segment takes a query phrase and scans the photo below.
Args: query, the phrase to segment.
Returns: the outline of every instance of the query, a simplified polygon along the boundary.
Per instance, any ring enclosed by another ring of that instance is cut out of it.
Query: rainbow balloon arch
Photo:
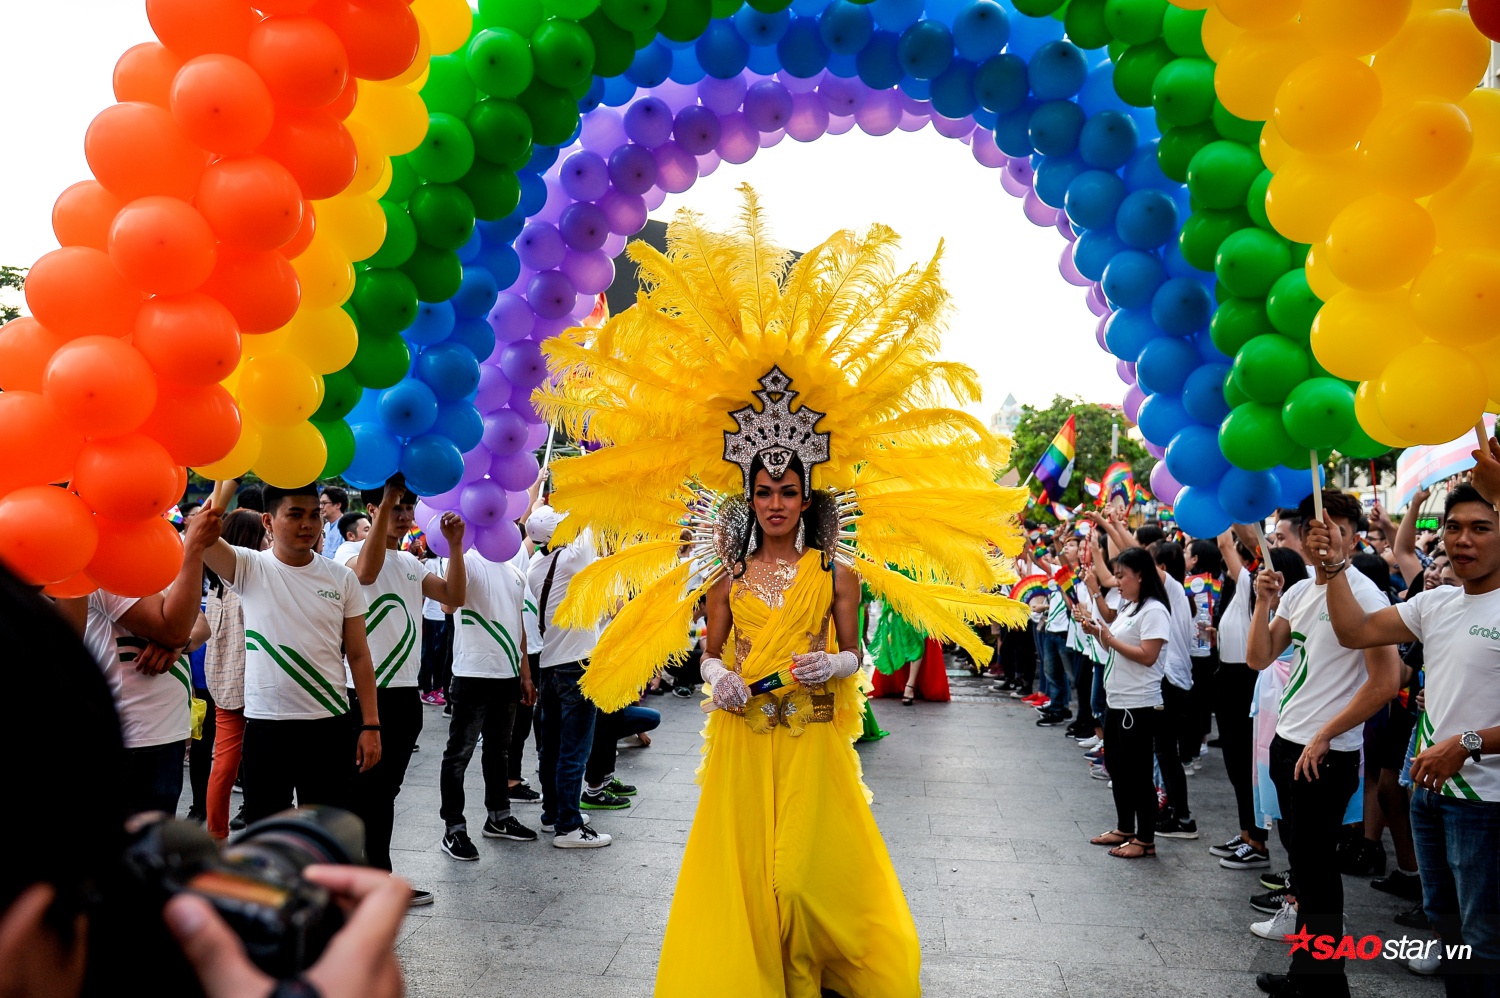
[[[548,375],[540,344],[585,317],[614,278],[613,260],[667,195],[788,139],[933,128],[991,170],[1033,223],[1060,232],[1062,278],[1082,289],[1126,388],[1124,404],[1158,459],[1150,484],[1190,534],[1207,537],[1308,495],[1311,465],[1333,448],[1354,459],[1463,435],[1500,394],[1500,92],[1476,89],[1489,65],[1489,43],[1457,4],[1376,0],[552,0],[344,0],[146,0],[158,42],[132,47],[115,67],[116,104],[95,118],[84,141],[94,179],[69,187],[53,210],[59,249],[36,261],[25,289],[31,313],[0,331],[0,558],[55,594],[158,592],[174,575],[180,545],[161,514],[181,495],[188,466],[213,479],[252,473],[287,487],[334,474],[367,488],[399,470],[422,496],[419,522],[457,508],[473,525],[466,542],[499,561],[520,547],[516,526],[546,433],[529,396]]]

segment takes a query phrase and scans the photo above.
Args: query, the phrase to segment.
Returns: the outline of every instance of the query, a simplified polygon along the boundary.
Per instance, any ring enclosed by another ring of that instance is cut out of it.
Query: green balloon
[[[542,145],[559,146],[566,142],[578,125],[579,117],[577,101],[567,92],[535,80],[517,99],[532,121],[535,143]]]
[[[1181,182],[1186,182],[1189,164],[1196,153],[1206,145],[1218,139],[1218,134],[1211,122],[1205,121],[1194,125],[1168,128],[1163,131],[1157,150],[1158,164],[1163,173],[1171,179]]]
[[[475,218],[485,221],[495,221],[505,217],[517,208],[521,194],[519,181],[514,170],[493,164],[481,159],[477,159],[467,175],[458,181],[458,186],[469,196]]]
[[[1347,436],[1336,445],[1335,449],[1345,457],[1356,460],[1373,460],[1386,454],[1391,448],[1373,439],[1356,423]]]
[[[473,233],[475,214],[473,202],[464,190],[453,184],[425,184],[413,194],[408,207],[419,241],[441,249],[456,250],[466,242]]]
[[[1277,280],[1269,292],[1266,302],[1266,309],[1269,320],[1278,332],[1305,346],[1309,343],[1311,325],[1323,303],[1311,290],[1307,282],[1304,268],[1298,268],[1289,271]]]
[[[1087,50],[1102,48],[1111,40],[1112,35],[1106,21],[1105,12],[1106,0],[1069,0],[1064,19],[1065,29],[1068,37],[1075,45]]]
[[[1111,62],[1117,64],[1124,53],[1129,48],[1129,44],[1119,39],[1112,39],[1106,47],[1106,51],[1109,57]]]
[[[1224,139],[1237,142],[1252,148],[1258,148],[1262,123],[1239,118],[1228,111],[1216,98],[1214,102],[1211,117],[1217,132]]]
[[[1205,271],[1214,271],[1216,255],[1222,242],[1231,234],[1251,225],[1248,213],[1242,208],[1225,210],[1199,210],[1192,213],[1184,224],[1179,237],[1179,247],[1185,260],[1195,268]]]
[[[404,205],[381,199],[380,205],[386,218],[386,235],[379,250],[366,261],[372,268],[387,268],[398,267],[409,258],[416,245],[416,230],[410,215]]]
[[[1257,152],[1242,144],[1226,140],[1211,141],[1195,153],[1188,165],[1186,182],[1193,197],[1206,208],[1224,209],[1244,205],[1251,185],[1264,168]]]
[[[487,28],[475,35],[468,45],[466,62],[468,73],[478,89],[487,95],[498,97],[516,97],[532,82],[534,74],[533,56],[528,38],[508,28]]]
[[[556,17],[545,19],[533,34],[531,42],[536,77],[544,82],[561,89],[569,89],[582,80],[591,79],[595,56],[594,43],[588,32],[576,22]]]
[[[632,33],[654,27],[659,22],[666,8],[666,0],[602,0],[601,9],[608,18],[619,27]],[[771,7],[766,12],[775,12],[790,5],[790,0],[783,3],[778,0],[773,0],[777,5]]]
[[[1165,66],[1154,80],[1152,91],[1152,103],[1160,123],[1173,126],[1188,126],[1209,120],[1214,108],[1214,64],[1207,59],[1177,58]]]
[[[382,336],[361,336],[356,353],[348,368],[357,382],[365,388],[382,389],[392,387],[403,379],[410,369],[411,358],[406,344],[400,335],[390,334]]]
[[[462,280],[462,265],[455,251],[425,245],[419,242],[412,256],[400,270],[408,276],[415,287],[417,297],[421,302],[435,303],[446,301],[457,292]]]
[[[594,74],[607,79],[622,75],[632,64],[636,50],[634,39],[631,33],[614,24],[602,11],[597,11],[580,23],[592,39],[595,51],[594,64]]]
[[[421,181],[413,168],[407,161],[405,156],[391,157],[392,180],[382,199],[398,204],[406,202]]]
[[[429,62],[429,77],[419,92],[429,112],[442,112],[461,119],[466,115],[476,100],[475,84],[468,71],[465,60],[459,55],[434,56]]]
[[[1117,61],[1112,83],[1118,95],[1128,104],[1138,107],[1150,107],[1152,102],[1152,87],[1157,74],[1176,57],[1161,39],[1142,44],[1129,46]]]
[[[1015,0],[1014,7],[1021,14],[1032,17],[1044,17],[1050,15],[1063,5],[1064,0]]]
[[[550,15],[575,21],[579,21],[595,12],[600,7],[600,0],[543,0],[543,9]]]
[[[711,11],[713,19],[723,19],[733,16],[744,4],[744,0],[711,0]],[[861,3],[873,2],[873,0],[852,0],[852,2]]]
[[[1234,377],[1231,369],[1230,375],[1225,378],[1223,392],[1226,403],[1232,410],[1243,404],[1253,401],[1242,391]]]
[[[1334,446],[1347,437],[1351,429],[1357,426],[1354,409],[1354,394],[1343,382],[1333,378],[1312,377],[1297,385],[1289,392],[1283,405],[1282,416],[1285,429],[1292,440],[1306,449],[1317,449]]]
[[[474,142],[476,155],[490,163],[513,168],[524,164],[531,156],[533,145],[532,123],[525,110],[516,101],[500,98],[489,98],[476,103],[465,120]]]
[[[710,0],[667,0],[666,8],[658,23],[658,32],[671,41],[684,42],[693,41],[704,33],[711,18]]]
[[[324,468],[319,477],[326,480],[337,476],[347,469],[353,458],[355,443],[351,428],[341,419],[327,422],[313,421],[313,425],[324,439],[327,449],[327,460]]]
[[[1259,336],[1276,332],[1267,316],[1266,303],[1260,299],[1246,299],[1229,297],[1219,304],[1210,323],[1210,338],[1216,348],[1229,357],[1235,357],[1246,343]]]
[[[1260,228],[1269,232],[1275,232],[1274,227],[1267,216],[1265,204],[1268,187],[1273,175],[1270,170],[1263,170],[1253,182],[1247,195],[1246,208],[1253,222]]]
[[[355,288],[350,300],[355,312],[361,338],[367,335],[376,336],[396,334],[410,326],[416,317],[417,293],[412,281],[399,269],[370,269],[357,276]]]
[[[1186,10],[1173,5],[1167,7],[1162,20],[1161,33],[1163,39],[1174,54],[1186,57],[1206,57],[1207,53],[1202,44],[1201,29],[1206,10]]]
[[[1161,36],[1164,16],[1169,5],[1166,0],[1106,0],[1104,11],[1105,23],[1113,37],[1129,44],[1145,44]]]
[[[1282,422],[1280,406],[1250,401],[1236,406],[1220,425],[1219,441],[1224,457],[1237,467],[1255,471],[1269,470],[1281,464],[1290,453],[1296,450],[1296,445],[1287,434]]]
[[[1311,249],[1310,243],[1291,243],[1291,257],[1294,268],[1305,268],[1306,264],[1306,259]]]
[[[545,16],[541,0],[480,0],[478,7],[478,22],[486,28],[502,28],[510,30],[524,39],[530,37]]]
[[[1285,238],[1257,227],[1248,227],[1229,235],[1221,244],[1215,257],[1215,275],[1237,297],[1262,297],[1268,294],[1275,282],[1291,268],[1290,244]]]
[[[1287,338],[1273,333],[1257,337],[1244,344],[1235,356],[1233,368],[1240,387],[1254,400],[1269,405],[1280,405],[1295,386],[1305,380],[1310,372],[1309,358],[1306,350]]]
[[[340,421],[357,405],[362,396],[362,388],[348,366],[340,370],[323,376],[324,384],[324,399],[312,417],[313,421],[324,422]]]
[[[429,114],[429,130],[420,145],[407,156],[407,160],[418,175],[429,182],[446,183],[456,180],[467,172],[475,159],[475,149],[472,137],[461,119],[445,113]]]

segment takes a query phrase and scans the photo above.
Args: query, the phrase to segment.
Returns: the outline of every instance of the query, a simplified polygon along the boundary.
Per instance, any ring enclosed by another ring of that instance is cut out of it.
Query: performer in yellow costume
[[[953,404],[978,400],[977,378],[968,368],[934,360],[946,298],[936,264],[896,271],[894,233],[878,224],[862,235],[842,231],[795,261],[768,239],[753,192],[745,187],[745,210],[735,232],[713,233],[684,211],[669,229],[667,254],[633,243],[644,286],[636,304],[597,330],[571,330],[545,347],[554,377],[535,397],[543,414],[598,450],[554,463],[554,505],[569,512],[553,543],[589,525],[609,555],[576,576],[558,612],[558,626],[588,626],[615,609],[581,685],[607,711],[632,703],[657,668],[683,655],[694,607],[707,599],[705,741],[699,800],[663,944],[656,986],[657,998],[820,998],[912,998],[920,994],[920,951],[912,919],[871,813],[853,741],[861,734],[864,703],[857,642],[860,581],[926,633],[989,658],[971,622],[1024,622],[1029,609],[991,591],[1014,576],[1008,563],[1023,541],[1015,520],[1026,493],[994,485],[1007,445]],[[695,533],[691,558],[677,556],[684,524]]]

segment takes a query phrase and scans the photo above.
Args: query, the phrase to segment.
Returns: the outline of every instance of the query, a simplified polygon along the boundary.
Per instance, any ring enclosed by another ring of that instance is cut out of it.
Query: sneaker
[[[559,848],[574,848],[587,849],[604,847],[611,844],[612,837],[605,833],[597,832],[586,824],[565,834],[556,835],[553,840],[553,846]]]
[[[1195,822],[1192,818],[1180,819],[1173,815],[1158,820],[1156,828],[1156,835],[1162,837],[1184,839],[1196,839],[1199,835]]]
[[[1083,758],[1092,764],[1102,764],[1105,758],[1102,746],[1101,747],[1085,753]]]
[[[1379,891],[1410,901],[1420,901],[1422,897],[1420,875],[1397,870],[1392,871],[1385,877],[1372,880],[1370,886]]]
[[[441,850],[455,860],[462,861],[476,861],[480,858],[477,849],[467,835],[466,831],[461,829],[445,835],[441,842]]]
[[[1339,854],[1339,862],[1340,872],[1349,875],[1364,877],[1372,877],[1386,874],[1387,856],[1382,844],[1365,838],[1361,835]]]
[[[1106,781],[1110,779],[1107,768],[1101,764],[1097,764],[1090,767],[1090,775],[1092,779]]]
[[[1232,855],[1220,858],[1219,864],[1222,868],[1243,870],[1268,868],[1270,864],[1269,854],[1255,849],[1250,843],[1242,843]]]
[[[686,686],[678,686],[673,689],[672,693],[675,697],[682,698],[689,698],[693,696],[693,691],[692,687]]]
[[[581,795],[579,807],[584,810],[620,810],[630,807],[630,800],[612,793],[607,789],[591,790],[586,788]]]
[[[1430,923],[1426,915],[1421,901],[1417,901],[1409,909],[1399,912],[1393,916],[1393,920],[1398,924],[1406,927],[1418,929],[1426,929],[1430,927]]]
[[[1250,930],[1253,934],[1261,938],[1281,942],[1285,937],[1296,933],[1297,912],[1291,900],[1286,900],[1270,919],[1251,923]]]
[[[232,785],[231,792],[233,794],[243,795],[243,786],[237,781]]]
[[[429,705],[440,706],[446,705],[445,693],[441,690],[435,689],[421,696],[421,701]]]
[[[513,804],[532,804],[541,802],[542,796],[524,781],[508,788],[509,801]]]
[[[1214,857],[1222,858],[1235,855],[1240,845],[1244,844],[1245,840],[1241,835],[1237,834],[1222,845],[1210,846],[1208,852]]]
[[[432,892],[425,890],[413,888],[410,895],[409,907],[417,907],[431,905],[434,899]]]
[[[1051,700],[1045,694],[1037,693],[1029,697],[1023,698],[1023,701],[1038,709],[1043,709],[1050,706]]]
[[[244,806],[242,802],[235,815],[231,819],[229,823],[230,830],[237,831],[242,830],[246,827],[246,823],[244,819]]]
[[[1286,888],[1289,884],[1291,871],[1288,869],[1277,873],[1267,874],[1262,874],[1260,878],[1260,884],[1269,890],[1277,890]]]
[[[1190,776],[1194,775],[1199,771],[1200,765],[1196,759],[1182,764],[1183,771],[1185,776]]]
[[[451,718],[452,714],[452,703],[445,703],[442,710],[442,716]]]
[[[1078,746],[1081,750],[1090,751],[1099,747],[1102,743],[1102,739],[1095,735],[1091,735],[1080,741]]]
[[[1434,947],[1434,952],[1426,957],[1413,957],[1408,959],[1405,964],[1406,969],[1412,973],[1424,976],[1432,976],[1437,974],[1441,967],[1441,958]]]
[[[1037,726],[1053,726],[1064,723],[1069,718],[1069,712],[1054,712],[1049,711],[1042,712],[1035,722]]]
[[[606,792],[622,797],[630,797],[637,795],[637,787],[622,782],[617,779],[612,778],[610,784],[605,788]]]
[[[1023,686],[1012,690],[1009,695],[1012,698],[1024,701],[1028,701],[1035,695],[1028,691]]]
[[[501,822],[497,823],[491,820],[487,819],[482,829],[482,835],[487,838],[495,838],[523,842],[532,842],[538,839],[537,833],[518,822],[513,816],[509,816]]]
[[[553,824],[548,824],[544,823],[539,826],[541,831],[555,834],[555,828]],[[587,825],[591,824],[591,816],[585,813],[581,815],[583,824]]]
[[[1250,905],[1256,910],[1268,914],[1274,914],[1279,911],[1283,903],[1291,898],[1289,889],[1284,889],[1253,895],[1250,899]]]

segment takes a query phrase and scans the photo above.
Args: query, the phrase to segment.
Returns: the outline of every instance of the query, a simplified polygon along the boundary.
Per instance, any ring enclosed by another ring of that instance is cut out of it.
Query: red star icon
[[[1304,926],[1298,933],[1285,935],[1283,938],[1291,944],[1289,955],[1296,953],[1300,949],[1305,950],[1310,952],[1310,942],[1315,938]]]

